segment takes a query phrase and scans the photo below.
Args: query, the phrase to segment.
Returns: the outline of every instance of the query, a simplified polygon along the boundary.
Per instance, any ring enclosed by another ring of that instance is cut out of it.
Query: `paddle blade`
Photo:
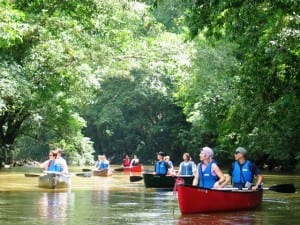
[[[276,191],[274,192],[289,193],[295,193],[296,191],[294,184],[278,184],[280,185],[275,185],[268,188],[267,189],[267,190]]]
[[[37,173],[25,173],[25,175],[24,173],[25,177],[38,177],[41,175]]]
[[[85,177],[91,177],[92,173],[90,172],[84,172],[82,173],[76,173],[76,176]]]
[[[130,182],[136,182],[141,180],[144,178],[141,176],[130,176]]]
[[[123,172],[124,168],[120,167],[122,168],[118,168],[114,169],[114,171],[119,172]]]

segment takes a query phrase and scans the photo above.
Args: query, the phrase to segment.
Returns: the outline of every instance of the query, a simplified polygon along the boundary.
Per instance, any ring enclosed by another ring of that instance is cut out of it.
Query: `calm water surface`
[[[299,224],[300,218],[300,198],[299,193],[293,194],[288,194],[278,193],[271,191],[265,191],[263,201],[261,208],[254,211],[187,215],[181,215],[176,197],[172,191],[166,191],[144,188],[142,181],[133,183],[129,183],[129,174],[120,173],[116,173],[111,177],[95,177],[87,178],[75,176],[72,177],[72,187],[69,189],[64,189],[59,191],[44,189],[38,187],[38,178],[34,177],[31,178],[23,176],[25,171],[20,171],[0,170],[0,224],[5,225],[36,224],[55,225],[123,224],[180,224],[184,225],[199,224],[247,224],[272,224],[276,225],[289,224]],[[265,175],[265,184],[266,187],[281,183],[295,183],[297,190],[300,186],[300,176],[295,175],[291,176],[283,175]]]

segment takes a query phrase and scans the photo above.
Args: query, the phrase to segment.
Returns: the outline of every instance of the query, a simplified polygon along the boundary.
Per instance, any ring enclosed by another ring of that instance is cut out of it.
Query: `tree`
[[[299,116],[299,41],[299,13],[300,5],[298,1],[285,1],[281,0],[273,1],[206,1],[198,0],[190,10],[187,19],[191,37],[203,32],[207,37],[228,38],[238,44],[236,56],[240,63],[237,75],[238,79],[234,88],[234,100],[224,121],[226,129],[220,135],[220,141],[225,146],[232,147],[240,145],[248,146],[253,157],[272,166],[280,164],[285,165],[287,169],[293,168],[299,159]]]
[[[76,31],[83,31],[86,25],[85,23],[80,23],[64,12],[74,15],[78,9],[88,7],[76,3],[76,1],[42,1],[23,1],[12,2],[4,1],[0,4],[3,21],[0,30],[0,39],[1,95],[0,122],[1,126],[0,135],[1,162],[12,163],[13,145],[18,137],[25,134],[32,129],[43,127],[42,132],[49,131],[48,142],[57,143],[63,139],[69,142],[79,132],[85,124],[74,110],[74,105],[79,106],[88,96],[86,89],[94,85],[88,78],[93,76],[84,62],[86,58],[80,49],[82,42],[77,42],[81,37]],[[28,132],[33,139],[38,138],[42,133]],[[81,12],[83,19],[89,16]],[[66,4],[74,5],[65,9]],[[92,1],[89,1],[90,6],[94,6]],[[62,14],[65,20],[61,21]]]

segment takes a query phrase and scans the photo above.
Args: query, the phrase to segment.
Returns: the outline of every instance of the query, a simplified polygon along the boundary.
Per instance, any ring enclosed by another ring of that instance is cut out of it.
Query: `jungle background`
[[[55,147],[62,147],[70,165],[92,164],[98,154],[106,154],[112,163],[120,163],[124,154],[137,154],[143,163],[150,164],[156,159],[156,152],[163,151],[170,155],[175,164],[181,162],[183,152],[189,152],[196,162],[201,147],[209,146],[214,149],[216,159],[221,165],[233,160],[233,152],[239,146],[244,146],[248,151],[248,156],[262,168],[267,166],[271,169],[280,167],[284,171],[300,171],[300,59],[300,15],[300,2],[295,0],[250,1],[242,0],[144,0],[0,0],[0,165],[12,164],[21,160],[44,160],[49,150]]]

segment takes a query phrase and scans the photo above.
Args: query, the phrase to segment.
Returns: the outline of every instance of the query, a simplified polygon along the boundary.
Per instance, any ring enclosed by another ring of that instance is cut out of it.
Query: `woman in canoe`
[[[198,186],[204,188],[220,188],[225,181],[226,180],[224,175],[216,163],[213,159],[213,151],[212,149],[208,147],[204,147],[201,151],[199,157],[200,155],[200,161],[202,161],[198,164],[193,183],[194,186]]]
[[[52,172],[61,172],[60,167],[57,166],[56,163],[57,152],[53,150],[52,149],[49,153],[49,159],[42,163],[36,162],[36,161],[34,162],[36,166],[37,165],[40,169],[41,168],[45,169],[45,171]]]
[[[133,159],[131,160],[130,164],[131,168],[132,166],[136,166],[139,165],[139,160],[137,156],[138,155],[134,155]]]
[[[178,175],[188,176],[192,176],[196,170],[196,164],[192,161],[190,156],[189,153],[184,153],[183,156],[183,160],[180,164],[179,166],[179,170]]]
[[[98,161],[97,161],[95,166],[97,170],[100,170],[109,169],[109,161],[107,160],[105,155],[104,154],[102,155],[98,155]]]
[[[168,155],[167,154],[164,158],[164,159],[168,165],[169,169],[168,167],[168,171],[167,175],[175,175],[173,162],[170,160],[170,156]]]
[[[130,159],[128,155],[127,153],[123,159],[123,164],[122,162],[123,167],[129,167],[131,163]]]
[[[238,147],[235,152],[234,156],[235,160],[232,165],[232,166],[229,171],[229,175],[226,180],[226,182],[223,186],[229,182],[231,179],[232,181],[233,187],[241,188],[245,187],[250,188],[253,190],[257,190],[260,186],[263,180],[263,177],[260,170],[259,170],[255,164],[246,158],[247,153],[246,149],[242,147]],[[254,177],[257,177],[256,182],[252,187],[252,182],[254,181]]]

